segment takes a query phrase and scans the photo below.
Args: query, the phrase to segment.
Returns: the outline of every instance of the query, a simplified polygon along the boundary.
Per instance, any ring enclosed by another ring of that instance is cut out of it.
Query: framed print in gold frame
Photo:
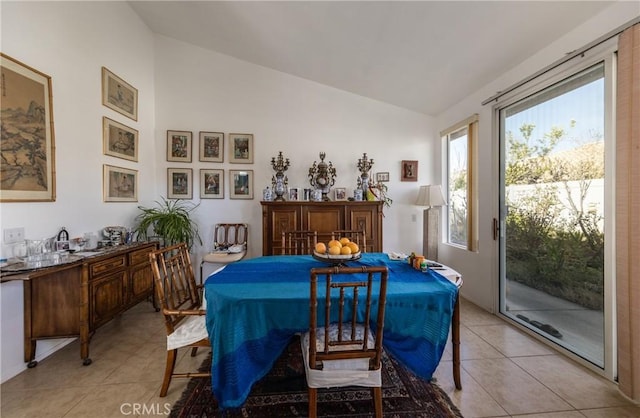
[[[230,199],[253,199],[253,170],[229,170],[230,194]]]
[[[103,154],[132,161],[138,161],[138,139],[139,135],[138,131],[116,121],[103,117]]]
[[[199,161],[204,162],[223,162],[224,156],[224,133],[216,132],[201,132],[199,134]]]
[[[2,127],[1,147],[2,169],[0,173],[0,202],[21,202],[56,201],[54,124],[52,106],[52,88],[51,77],[0,52],[0,69],[2,84],[2,97],[0,101],[0,116]]]
[[[138,172],[139,171],[103,164],[103,200],[106,202],[138,202],[137,194]]]
[[[130,118],[137,122],[138,112],[138,90],[103,66],[102,69],[102,104],[107,107]]]
[[[231,133],[229,136],[229,147],[230,163],[242,163],[253,164],[253,134],[247,134]]]
[[[167,168],[168,178],[168,186],[167,197],[170,199],[192,199],[193,181],[193,169],[179,168]]]
[[[188,131],[183,131],[167,130],[167,161],[174,162],[192,162],[192,132]]]
[[[224,170],[220,169],[200,169],[200,199],[224,199]]]

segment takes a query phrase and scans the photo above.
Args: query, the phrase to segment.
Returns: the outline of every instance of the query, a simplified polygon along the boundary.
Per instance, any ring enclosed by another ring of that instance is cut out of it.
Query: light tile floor
[[[466,418],[478,417],[615,418],[640,417],[640,407],[626,400],[613,384],[550,349],[496,317],[463,300],[461,317],[462,391],[455,390],[451,370],[451,351],[449,346],[435,375],[438,383],[448,394]],[[180,396],[187,383],[188,379],[174,379],[166,398],[158,398],[165,360],[165,337],[163,319],[146,303],[141,303],[97,331],[92,340],[90,349],[93,362],[90,366],[82,366],[79,356],[79,343],[74,342],[45,359],[35,368],[27,370],[0,386],[0,416],[4,418],[23,417],[95,417],[166,417],[173,404]],[[194,359],[184,349],[177,367],[183,370],[195,370],[208,354],[202,349]]]

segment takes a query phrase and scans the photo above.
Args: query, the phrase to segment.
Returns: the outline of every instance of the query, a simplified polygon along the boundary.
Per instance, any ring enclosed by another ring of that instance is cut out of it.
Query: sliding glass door
[[[500,173],[501,189],[501,228],[500,253],[501,287],[500,312],[506,316],[601,368],[605,368],[605,215],[605,145],[610,139],[605,137],[606,102],[605,63],[601,62],[509,103],[499,109],[501,161]]]

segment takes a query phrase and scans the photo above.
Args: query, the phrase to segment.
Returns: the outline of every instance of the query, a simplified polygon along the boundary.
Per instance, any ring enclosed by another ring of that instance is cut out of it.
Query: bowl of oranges
[[[358,245],[350,240],[349,238],[344,237],[339,240],[331,240],[327,243],[319,242],[316,244],[312,255],[317,260],[334,264],[340,264],[347,261],[351,261],[359,259],[361,256],[361,252]]]

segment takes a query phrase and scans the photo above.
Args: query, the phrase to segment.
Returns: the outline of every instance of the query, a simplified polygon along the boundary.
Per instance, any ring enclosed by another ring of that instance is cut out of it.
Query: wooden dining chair
[[[298,230],[294,231],[283,231],[282,234],[281,255],[307,255],[312,254],[317,242],[317,232],[308,230]]]
[[[386,266],[352,267],[337,266],[311,269],[310,278],[310,330],[301,337],[301,345],[308,387],[309,407],[309,416],[313,418],[317,416],[317,388],[353,386],[363,386],[372,388],[376,417],[382,417],[382,393],[381,362],[388,270]],[[371,315],[375,315],[375,334],[370,331]],[[322,326],[318,328],[318,318],[320,314]],[[318,307],[318,295],[323,303]],[[323,290],[319,291],[317,286],[323,286]],[[337,304],[337,310],[331,307]],[[358,308],[362,302],[364,307]],[[324,312],[318,313],[324,307]]]
[[[362,230],[335,230],[331,232],[331,239],[339,240],[344,237],[348,238],[351,241],[356,243],[359,247],[361,252],[366,252],[366,232],[363,228]]]
[[[224,265],[238,261],[245,257],[247,253],[248,231],[248,224],[244,223],[219,223],[214,226],[213,245],[212,251],[204,255],[200,265],[200,283],[204,283],[203,270],[204,263],[208,263]]]
[[[160,393],[160,398],[166,396],[172,378],[211,377],[210,373],[199,372],[191,373],[175,373],[175,367],[178,349],[187,347],[192,348],[190,356],[195,356],[199,347],[211,348],[205,323],[206,311],[201,300],[199,286],[196,285],[194,273],[186,243],[182,243],[151,252],[149,256],[154,278],[155,289],[158,302],[164,316],[167,335],[167,357],[164,377]]]

